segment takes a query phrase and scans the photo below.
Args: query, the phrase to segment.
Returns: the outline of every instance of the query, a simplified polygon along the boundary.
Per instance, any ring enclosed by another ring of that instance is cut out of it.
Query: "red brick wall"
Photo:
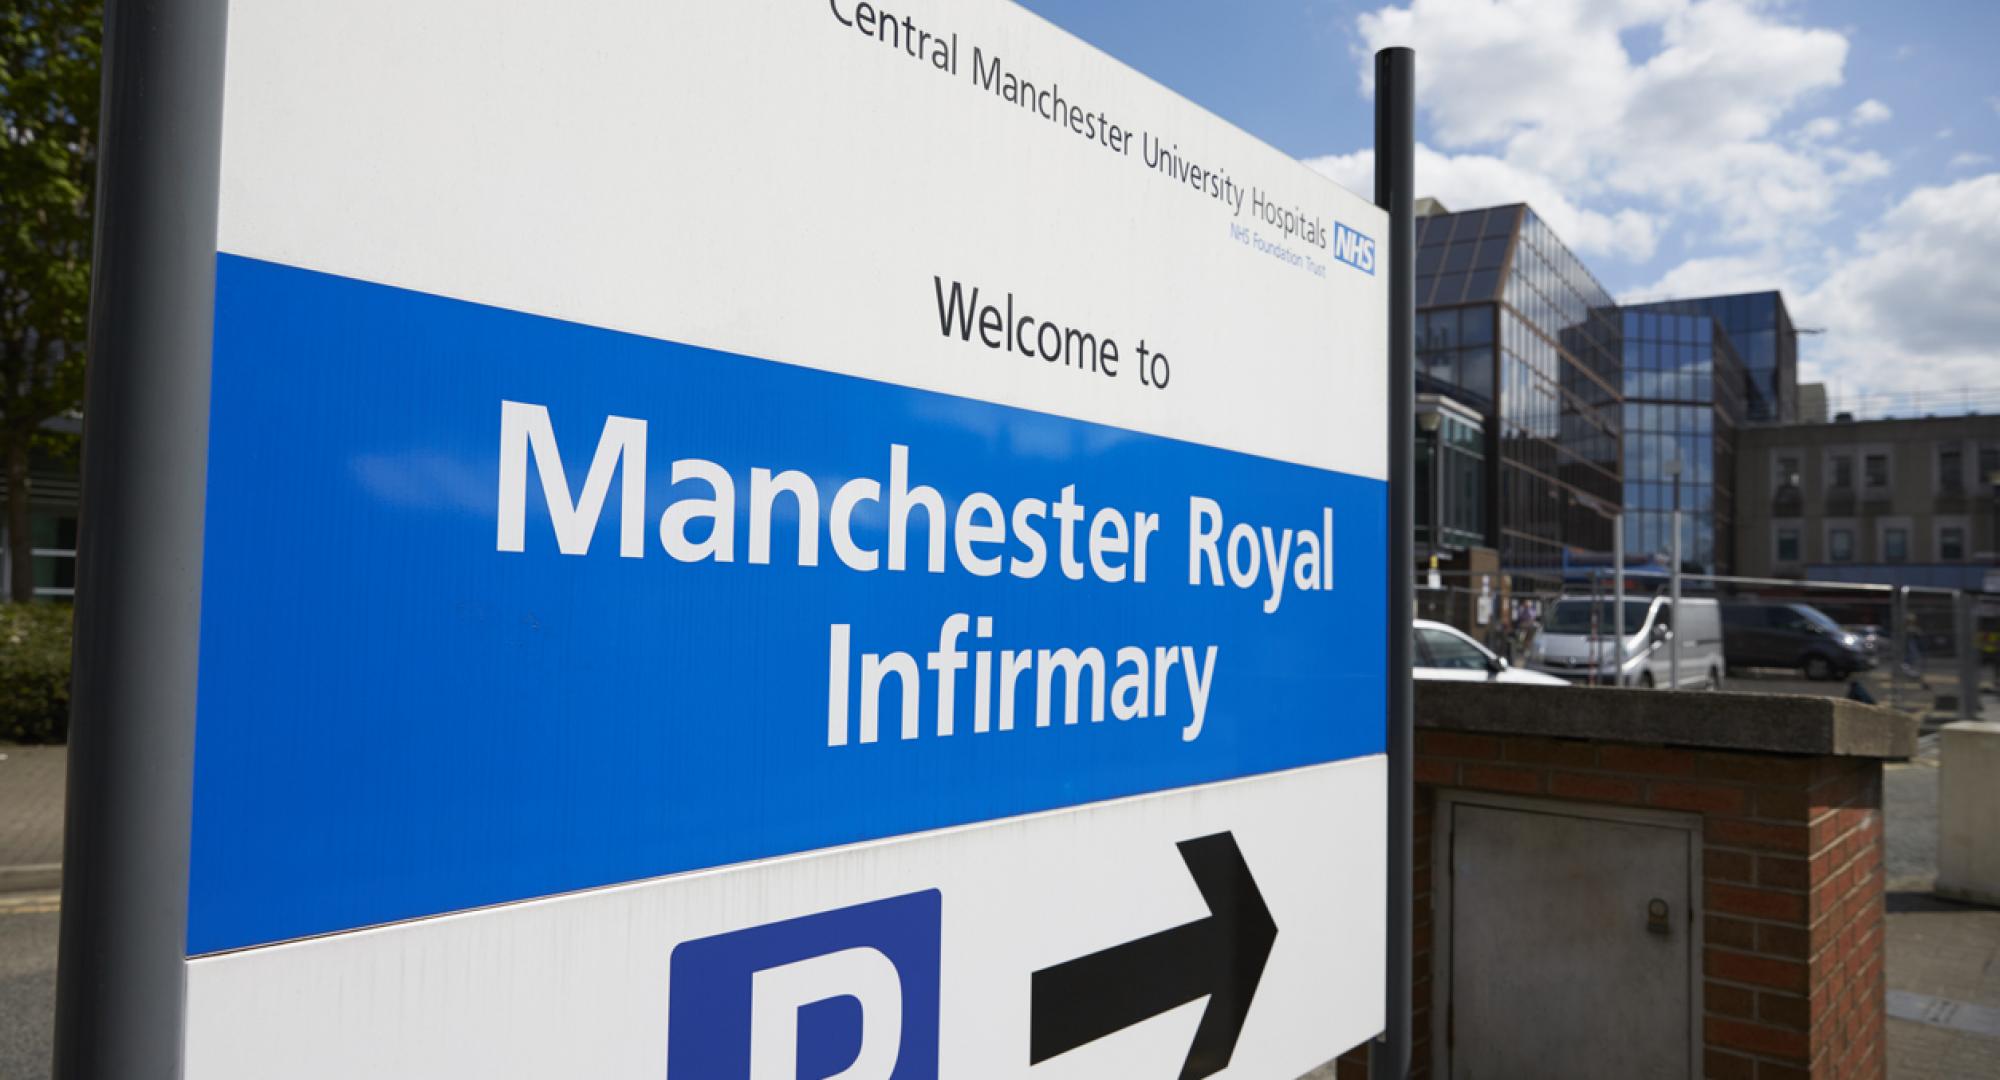
[[[1702,938],[1704,1073],[1717,1080],[1842,1080],[1885,1077],[1881,764],[1873,759],[1798,757],[1425,730],[1418,733],[1414,920],[1415,954],[1413,1076],[1430,1076],[1432,806],[1439,787],[1698,813],[1703,821],[1704,922]],[[1365,1056],[1356,1050],[1340,1059],[1341,1080],[1365,1078]]]

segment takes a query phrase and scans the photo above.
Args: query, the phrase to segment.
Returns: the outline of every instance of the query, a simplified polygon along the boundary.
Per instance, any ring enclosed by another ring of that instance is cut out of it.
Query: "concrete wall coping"
[[[1917,719],[1886,708],[1838,698],[1691,692],[1668,693],[1627,689],[1418,681],[1415,696],[1415,724],[1419,729],[1583,739],[1608,742],[1676,746],[1793,755],[1907,759],[1917,750]]]
[[[1980,720],[1982,721],[1957,721],[1943,725],[1941,731],[1946,732],[1982,735],[2000,735],[2000,722]]]

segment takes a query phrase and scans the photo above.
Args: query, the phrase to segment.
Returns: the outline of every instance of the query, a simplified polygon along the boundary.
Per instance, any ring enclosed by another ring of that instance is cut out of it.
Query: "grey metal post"
[[[1966,590],[1954,590],[1952,594],[1954,609],[1954,633],[1958,663],[1959,705],[1958,715],[1961,720],[1979,720],[1982,712],[1979,694],[1979,652],[1976,639],[1976,622],[1972,598]]]
[[[1434,564],[1441,562],[1445,556],[1445,549],[1442,541],[1443,517],[1445,502],[1443,487],[1444,480],[1443,459],[1444,420],[1441,412],[1438,416],[1438,429],[1431,434],[1431,471],[1430,480],[1432,500],[1431,515],[1431,547]]]
[[[1589,608],[1590,614],[1587,658],[1590,666],[1586,685],[1596,686],[1602,682],[1601,665],[1604,654],[1602,647],[1603,609],[1601,588],[1602,574],[1598,568],[1592,568],[1589,577]]]
[[[1673,498],[1670,582],[1670,614],[1672,622],[1672,631],[1669,637],[1669,673],[1667,681],[1669,689],[1678,689],[1681,681],[1680,646],[1682,627],[1679,611],[1682,592],[1682,516],[1680,490],[1680,472],[1677,468],[1673,477]]]
[[[1385,1032],[1370,1048],[1370,1075],[1377,1080],[1403,1080],[1408,1074],[1411,1055],[1413,814],[1412,625],[1414,601],[1412,461],[1414,448],[1414,52],[1400,46],[1376,52],[1375,200],[1389,215],[1386,266],[1388,277],[1388,445],[1387,687],[1388,834],[1387,838]]]
[[[1622,686],[1623,667],[1627,658],[1626,633],[1623,628],[1623,617],[1626,590],[1624,552],[1623,513],[1622,509],[1612,516],[1612,527],[1614,554],[1614,631],[1617,642],[1615,653],[1616,664],[1612,685]]]
[[[1892,680],[1891,699],[1892,706],[1900,705],[1902,684],[1904,677],[1904,667],[1908,653],[1908,586],[1899,586],[1894,589],[1892,603],[1891,676]]]
[[[140,1080],[181,1076],[190,821],[226,2],[222,0],[112,0],[105,15],[102,131],[83,452],[72,712],[53,1073],[58,1080]]]

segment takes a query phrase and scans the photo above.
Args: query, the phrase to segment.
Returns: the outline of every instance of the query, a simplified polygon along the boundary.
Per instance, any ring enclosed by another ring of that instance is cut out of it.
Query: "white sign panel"
[[[1310,1068],[1381,1029],[1386,639],[1386,288],[1376,260],[1382,212],[1038,19],[1002,2],[658,4],[240,0],[229,10],[189,914],[190,1076],[1267,1076]]]
[[[281,1075],[302,1080],[470,1075],[500,1080],[567,1075],[623,1080],[668,1076],[669,1035],[709,1041],[729,1024],[683,1029],[676,982],[690,966],[681,949],[715,943],[716,965],[749,965],[768,927],[826,933],[837,945],[813,955],[847,952],[840,923],[882,916],[933,938],[934,978],[906,977],[892,999],[904,1018],[920,1012],[937,1023],[935,1076],[1179,1076],[1210,1003],[1193,997],[1138,1024],[1030,1067],[1028,1041],[1036,971],[1112,947],[1206,925],[1215,918],[1175,845],[1227,829],[1254,870],[1277,932],[1235,1045],[1229,1076],[1297,1076],[1373,1030],[1361,1030],[1380,1004],[1379,990],[1354,974],[1381,970],[1380,937],[1345,930],[1380,923],[1383,896],[1348,858],[1381,860],[1380,839],[1332,844],[1300,822],[1364,819],[1385,795],[1379,761],[1350,762],[897,841],[548,899],[193,961],[190,972],[189,1075],[227,1080]],[[739,1048],[746,1066],[768,1057],[784,1025],[757,1027],[758,1008],[786,993],[743,979],[741,1019],[762,1037]],[[885,955],[921,971],[891,940]]]

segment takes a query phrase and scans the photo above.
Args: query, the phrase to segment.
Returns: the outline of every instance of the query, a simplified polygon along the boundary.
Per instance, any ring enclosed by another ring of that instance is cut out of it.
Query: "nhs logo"
[[[1337,259],[1371,275],[1375,273],[1376,247],[1373,239],[1335,221],[1332,238],[1332,255]]]
[[[668,1080],[934,1080],[938,1077],[941,893],[933,889],[681,943],[672,952],[668,1039]]]

